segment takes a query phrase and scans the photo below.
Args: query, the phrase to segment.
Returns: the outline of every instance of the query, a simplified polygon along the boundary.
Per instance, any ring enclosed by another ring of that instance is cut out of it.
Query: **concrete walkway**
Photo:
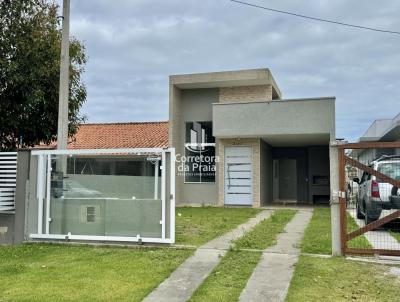
[[[189,300],[193,293],[217,265],[230,247],[232,241],[238,239],[260,222],[270,216],[273,211],[269,210],[264,210],[255,217],[250,219],[245,223],[224,235],[213,240],[200,247],[195,253],[183,263],[172,273],[170,277],[165,280],[151,293],[142,301],[148,302],[158,302],[162,301],[175,302],[183,302]]]
[[[400,250],[400,243],[392,236],[390,234],[387,230],[382,230],[376,229],[378,230],[370,231],[363,234],[370,243],[374,249],[383,249],[396,250]],[[356,210],[348,210],[348,212],[353,219],[359,227],[365,226],[364,220],[356,218]],[[390,214],[390,211],[383,210],[380,219],[386,215]]]
[[[285,227],[285,233],[281,233],[278,237],[277,244],[265,250],[260,260],[241,295],[239,301],[243,302],[254,301],[284,301],[287,293],[294,270],[294,266],[297,262],[300,251],[298,247],[302,238],[304,231],[312,216],[312,210],[307,210],[301,209]]]

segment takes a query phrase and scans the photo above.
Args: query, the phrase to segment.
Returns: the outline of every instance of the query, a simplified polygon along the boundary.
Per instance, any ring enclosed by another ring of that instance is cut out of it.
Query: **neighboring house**
[[[375,120],[362,136],[359,138],[359,142],[391,142],[400,141],[400,113],[392,119],[383,119]],[[382,148],[377,149],[366,149],[354,150],[351,152],[351,156],[356,157],[359,161],[363,163],[368,164],[372,161],[384,155],[400,155],[400,149],[396,149],[392,148],[388,149]]]
[[[162,121],[158,122],[136,122],[84,124],[80,125],[76,134],[69,140],[67,149],[99,149],[122,148],[163,148],[168,147],[168,121]],[[56,148],[56,144],[49,145],[42,145],[37,148],[50,149]]]
[[[67,149],[107,149],[130,148],[168,148],[168,121],[161,121],[159,122],[145,122],[111,123],[85,124],[80,125],[76,134],[69,140]],[[141,157],[136,157],[136,160],[122,158],[118,160],[114,158],[111,162],[109,159],[99,157],[92,163],[93,159],[87,164],[88,161],[82,158],[74,161],[74,166],[69,167],[69,172],[79,172],[80,174],[95,173],[108,173],[112,175],[154,175],[154,166],[147,160],[145,155]],[[56,149],[56,143],[49,145],[42,145],[34,149]]]
[[[276,202],[293,202],[309,204],[328,202],[330,198],[330,177],[329,142],[335,139],[335,97],[291,99],[282,99],[282,95],[269,69],[247,70],[170,76],[169,111],[169,145],[176,148],[177,158],[176,198],[177,204],[197,204],[238,205],[259,207]],[[199,163],[195,156],[208,158]],[[215,162],[215,169],[211,169]]]

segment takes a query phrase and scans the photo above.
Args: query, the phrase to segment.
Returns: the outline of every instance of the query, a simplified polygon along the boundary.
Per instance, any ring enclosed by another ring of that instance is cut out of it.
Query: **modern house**
[[[177,158],[176,199],[177,204],[197,205],[202,204],[252,206],[256,207],[263,206],[276,202],[293,202],[303,204],[327,203],[330,198],[330,176],[329,145],[335,138],[335,97],[291,99],[284,99],[269,69],[253,69],[247,70],[179,75],[171,75],[169,83],[169,146],[176,148]]]
[[[391,119],[379,119],[374,121],[366,131],[359,139],[359,142],[393,142],[400,141],[400,113]],[[388,149],[382,148],[377,149],[366,149],[352,150],[351,156],[355,157],[361,162],[367,164],[373,160],[378,158],[384,155],[400,155],[400,149],[394,149],[392,148]]]
[[[65,150],[53,150],[56,145],[40,146],[34,150],[21,150],[17,153],[0,155],[14,175],[5,175],[0,181],[2,200],[0,207],[0,243],[16,243],[25,240],[79,240],[169,243],[174,242],[174,229],[175,205],[263,206],[275,203],[315,204],[329,202],[331,193],[330,180],[336,175],[330,165],[330,142],[335,140],[335,97],[284,99],[269,69],[247,70],[170,76],[169,91],[169,122],[92,124],[82,125]]]

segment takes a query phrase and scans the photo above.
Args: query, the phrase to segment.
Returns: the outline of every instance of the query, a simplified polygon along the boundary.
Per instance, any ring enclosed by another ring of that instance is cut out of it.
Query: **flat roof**
[[[259,69],[251,69],[231,71],[226,71],[202,73],[188,74],[172,75],[169,77],[170,83],[181,89],[211,88],[213,88],[243,86],[272,85],[274,92],[280,99],[282,95],[271,72],[268,68],[261,68]]]

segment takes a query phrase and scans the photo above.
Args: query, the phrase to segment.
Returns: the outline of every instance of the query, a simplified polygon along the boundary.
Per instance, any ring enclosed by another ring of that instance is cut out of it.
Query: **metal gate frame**
[[[350,240],[400,217],[400,209],[392,213],[352,232],[348,233],[347,229],[346,198],[346,182],[345,169],[346,163],[350,165],[368,172],[372,175],[378,177],[395,186],[400,187],[400,181],[391,178],[365,165],[350,157],[346,156],[345,151],[349,149],[364,149],[387,148],[400,148],[400,142],[364,142],[360,143],[353,143],[339,144],[338,147],[339,175],[339,186],[340,220],[341,246],[342,254],[373,255],[400,256],[400,250],[379,249],[365,248],[361,249],[357,248],[349,248],[347,244]]]

